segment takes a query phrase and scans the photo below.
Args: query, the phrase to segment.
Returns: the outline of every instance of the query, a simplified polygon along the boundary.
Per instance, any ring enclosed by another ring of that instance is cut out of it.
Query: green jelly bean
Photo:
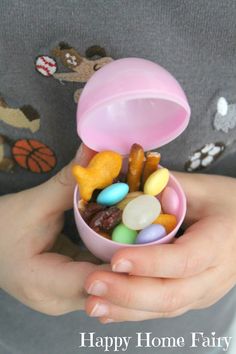
[[[115,228],[112,233],[112,240],[116,242],[128,244],[133,244],[135,240],[137,235],[137,231],[136,230],[132,230],[128,228],[123,224],[122,223],[115,227]]]

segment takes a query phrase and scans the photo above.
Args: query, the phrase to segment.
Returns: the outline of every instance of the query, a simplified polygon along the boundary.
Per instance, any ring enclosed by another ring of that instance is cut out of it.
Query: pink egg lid
[[[138,58],[122,58],[114,61],[104,66],[95,73],[88,81],[84,88],[79,100],[77,110],[77,128],[78,134],[84,143],[95,151],[112,150],[116,151],[124,155],[127,155],[133,143],[138,143],[143,146],[145,151],[157,148],[164,145],[173,140],[182,133],[188,124],[190,116],[190,108],[185,94],[180,85],[177,81],[169,72],[159,65],[149,60]]]

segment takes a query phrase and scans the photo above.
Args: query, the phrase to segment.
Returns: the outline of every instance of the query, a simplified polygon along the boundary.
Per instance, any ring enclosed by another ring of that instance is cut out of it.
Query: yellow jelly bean
[[[175,215],[165,214],[160,214],[155,220],[153,223],[154,224],[161,224],[165,228],[167,233],[169,233],[175,228],[177,224],[177,220]]]
[[[150,175],[144,185],[144,193],[147,194],[155,196],[161,193],[166,186],[169,180],[169,173],[168,169],[164,168],[161,168],[159,169]]]

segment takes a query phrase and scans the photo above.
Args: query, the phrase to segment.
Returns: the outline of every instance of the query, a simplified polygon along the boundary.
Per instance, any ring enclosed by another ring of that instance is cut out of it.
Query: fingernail
[[[92,283],[88,289],[87,292],[92,295],[101,296],[106,294],[107,290],[107,286],[104,282],[98,281],[96,281]]]
[[[94,307],[90,314],[90,316],[94,317],[98,317],[103,316],[108,314],[108,306],[104,304],[98,303],[94,306]]]
[[[117,272],[123,272],[127,273],[131,272],[133,268],[133,264],[129,261],[127,260],[124,260],[120,261],[112,266],[112,271]]]
[[[102,321],[104,322],[101,322],[105,324],[109,323],[114,322],[114,320],[110,318],[108,318]]]

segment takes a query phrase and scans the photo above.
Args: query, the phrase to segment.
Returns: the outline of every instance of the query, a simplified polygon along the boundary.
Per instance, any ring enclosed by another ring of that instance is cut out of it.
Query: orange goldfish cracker
[[[76,179],[76,180],[79,185],[80,197],[86,201],[90,200],[95,189],[102,189],[112,184],[114,178],[115,178],[119,175],[122,165],[122,159],[121,155],[115,152],[111,151],[104,151],[95,155],[91,160],[88,166],[85,168],[79,165],[74,165],[72,168],[72,173]]]
[[[129,160],[128,170],[127,179],[127,184],[128,182],[130,192],[140,191],[139,190],[141,181],[141,177],[143,168],[143,164],[145,160],[145,157],[144,152],[142,146],[141,146],[137,144],[133,144],[130,151]]]
[[[142,181],[143,185],[144,185],[147,179],[151,174],[157,170],[161,157],[160,153],[156,152],[147,152],[146,157],[146,159],[144,167]]]
[[[175,228],[177,224],[177,220],[175,215],[165,214],[160,214],[157,218],[153,223],[154,224],[160,224],[165,227],[167,233],[169,233]]]

